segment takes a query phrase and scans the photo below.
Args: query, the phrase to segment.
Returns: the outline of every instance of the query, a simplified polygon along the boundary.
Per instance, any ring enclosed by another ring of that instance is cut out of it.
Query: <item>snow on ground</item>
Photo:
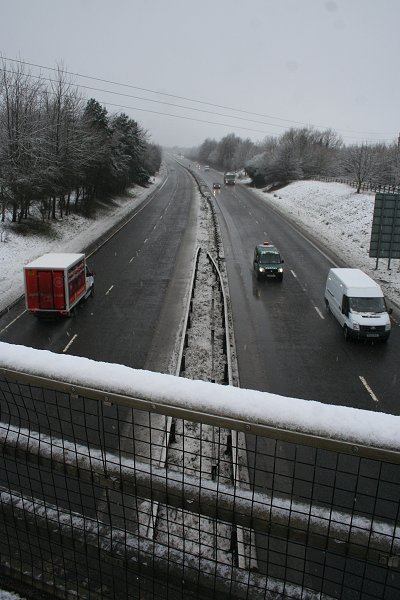
[[[357,194],[353,188],[345,184],[314,181],[297,181],[273,193],[266,193],[260,190],[254,190],[259,197],[272,204],[280,211],[299,224],[338,256],[349,267],[356,267],[361,269],[380,284],[386,296],[393,302],[400,306],[400,265],[398,260],[391,260],[391,269],[388,271],[388,259],[380,259],[376,270],[376,258],[369,258],[369,248],[375,197],[374,193],[363,193]]]

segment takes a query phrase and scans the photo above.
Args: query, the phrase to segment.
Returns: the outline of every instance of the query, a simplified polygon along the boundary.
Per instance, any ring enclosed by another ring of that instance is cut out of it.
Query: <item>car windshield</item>
[[[273,253],[262,253],[260,256],[260,263],[263,264],[277,264],[281,263],[281,259],[279,254]]]
[[[384,298],[380,297],[367,298],[365,297],[349,297],[349,307],[352,312],[369,313],[381,313],[386,311],[386,307],[385,305]]]

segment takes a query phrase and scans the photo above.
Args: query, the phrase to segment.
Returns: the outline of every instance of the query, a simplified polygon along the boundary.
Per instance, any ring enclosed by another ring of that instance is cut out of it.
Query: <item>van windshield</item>
[[[349,297],[349,307],[352,312],[367,313],[381,313],[386,312],[386,307],[385,302],[383,297],[375,297],[371,298],[361,297]]]
[[[273,253],[261,253],[260,256],[259,262],[262,264],[279,264],[281,263],[281,259],[279,254]]]

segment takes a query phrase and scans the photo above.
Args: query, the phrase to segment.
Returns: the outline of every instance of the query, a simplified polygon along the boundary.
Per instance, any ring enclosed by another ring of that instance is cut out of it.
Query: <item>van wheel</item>
[[[325,299],[326,312],[329,314],[331,313],[330,307],[329,303],[327,299]]]

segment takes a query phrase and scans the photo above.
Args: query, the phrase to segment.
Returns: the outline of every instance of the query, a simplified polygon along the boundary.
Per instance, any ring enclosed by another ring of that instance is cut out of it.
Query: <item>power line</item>
[[[243,127],[226,123],[221,123],[213,121],[169,113],[136,107],[123,105],[109,102],[110,101],[97,100],[100,104],[128,110],[144,112],[166,116],[203,123],[222,126],[232,128],[245,130],[263,134],[264,135],[276,136],[278,134],[248,127]],[[56,81],[30,74],[25,74],[26,76],[55,82]],[[106,92],[108,93],[108,90],[102,90],[98,88],[89,88],[88,89]],[[48,93],[56,95],[58,92],[51,90],[46,90]],[[0,68],[0,71],[11,73],[13,72]],[[235,118],[228,115],[219,115],[222,116],[226,116],[229,118]],[[88,87],[72,84],[76,87]],[[60,94],[62,96],[68,94]],[[210,112],[212,114],[219,114]],[[27,89],[33,89],[32,87]]]
[[[244,130],[262,134],[265,136],[275,137],[279,135],[274,132],[268,132],[263,130],[226,123],[224,123],[180,115],[174,114],[131,106],[122,105],[102,100],[96,100],[101,104],[118,108],[122,108],[127,110],[145,112],[152,114],[165,116],[202,123]],[[88,89],[92,91],[99,91],[130,98],[162,104],[174,107],[203,112],[232,119],[239,119],[243,121],[251,122],[280,127],[286,127],[284,126],[261,122],[232,115],[223,114],[205,110],[193,108],[166,102],[149,99],[95,87],[69,82],[67,82],[68,87],[72,86],[78,89]],[[41,74],[37,75],[30,73],[23,73],[24,77],[36,79],[40,81],[46,81],[57,84],[58,80],[45,77]],[[15,72],[0,67],[0,71],[12,74]],[[56,90],[46,89],[46,93],[59,94]],[[358,138],[347,136],[343,136],[349,139],[361,139],[365,142],[365,138]],[[373,140],[373,143],[384,142],[388,140]],[[61,96],[69,94],[61,93]],[[60,72],[66,73],[64,70]]]
[[[231,119],[237,119],[248,122],[259,123],[263,125],[270,125],[274,127],[286,127],[278,124],[266,123],[233,115],[223,114],[212,111],[179,105],[172,103],[150,99],[96,87],[69,82],[67,82],[68,87],[72,86],[77,89],[87,89],[93,91],[98,91],[115,95],[166,105],[183,109],[191,110],[224,117]],[[254,128],[202,119],[141,108],[134,106],[128,106],[114,103],[102,100],[98,100],[101,104],[134,111],[146,112],[152,114],[165,116],[197,122],[254,132],[273,137],[279,135],[275,132],[270,132]],[[30,73],[23,73],[24,77],[31,78],[41,81],[46,81],[57,84],[58,80],[45,77],[41,74],[37,75]],[[57,90],[47,89],[46,92],[54,95],[59,94]],[[0,67],[0,71],[11,74],[15,72]],[[349,139],[361,139],[349,136],[343,136]],[[374,144],[380,141],[384,142],[387,140],[374,140]],[[62,96],[67,94],[60,93]],[[365,138],[361,138],[364,142]]]
[[[221,123],[213,121],[209,121],[204,119],[199,119],[194,117],[190,117],[157,111],[135,107],[126,106],[98,100],[101,103],[110,106],[144,112],[176,118],[193,121],[201,123],[209,124],[227,127],[249,131],[260,133],[267,135],[276,136],[276,133],[271,133],[256,129],[229,124],[225,123]]]
[[[9,61],[38,68],[82,78],[88,79],[105,83],[138,90],[191,102],[244,114],[273,119],[298,125],[316,127],[325,129],[329,129],[330,127],[292,120],[265,114],[213,103],[187,97],[154,90],[133,85],[82,74],[58,68],[50,67],[16,59],[13,59],[3,56],[2,60]],[[395,135],[389,132],[369,132],[336,128],[332,128],[339,132],[362,134],[363,135]],[[190,110],[196,110],[189,107],[184,107]],[[267,124],[274,126],[280,126],[276,124]],[[109,90],[108,93],[117,93]],[[154,102],[154,100],[147,99],[145,100]],[[233,116],[228,118],[241,118]]]
[[[76,87],[93,91],[97,91],[110,94],[158,104],[162,104],[168,106],[199,112],[240,120],[274,127],[286,128],[288,126],[271,123],[267,123],[253,119],[249,119],[233,115],[223,114],[212,111],[177,104],[164,101],[156,100],[109,90],[81,84],[72,84]],[[26,72],[25,76],[49,82],[56,83],[57,81],[53,79],[44,77],[40,75],[34,75]],[[13,72],[0,67],[0,71],[11,73]],[[272,133],[268,135],[277,135]],[[133,108],[132,106],[127,108]],[[249,129],[253,131],[255,130]]]

